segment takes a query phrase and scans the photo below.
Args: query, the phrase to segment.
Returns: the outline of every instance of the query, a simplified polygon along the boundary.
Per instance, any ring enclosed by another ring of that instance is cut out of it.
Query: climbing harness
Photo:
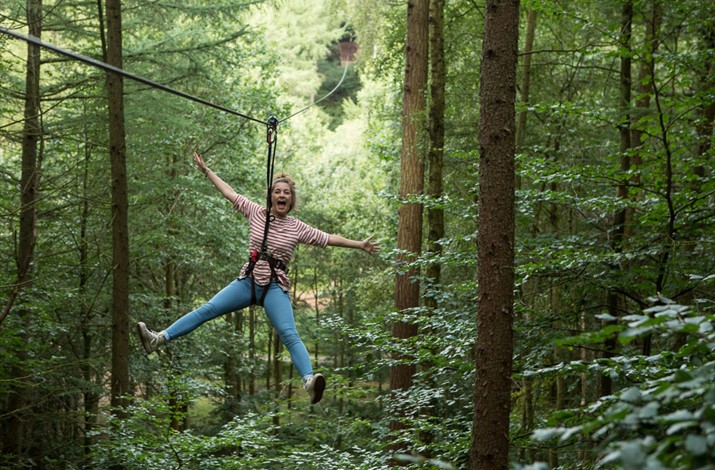
[[[288,272],[287,266],[281,261],[276,259],[268,252],[267,241],[271,220],[275,218],[271,213],[272,206],[271,193],[275,159],[275,152],[277,141],[277,128],[279,124],[307,110],[332,95],[342,84],[346,76],[349,62],[345,65],[342,77],[338,83],[329,93],[305,107],[282,119],[272,116],[266,121],[261,120],[202,99],[147,79],[106,63],[56,46],[31,35],[25,35],[0,27],[0,33],[28,42],[87,64],[144,84],[149,86],[227,113],[267,126],[267,141],[268,145],[266,183],[267,188],[266,217],[262,242],[260,251],[254,249],[250,255],[246,275],[251,278],[252,304],[263,305],[270,283],[278,280],[277,270]],[[265,286],[261,298],[257,301],[255,291],[255,281],[253,272],[257,261],[266,261],[271,269],[271,276],[269,284]]]
[[[275,160],[275,151],[277,144],[277,127],[279,122],[276,117],[272,116],[268,119],[267,126],[267,139],[268,149],[267,154],[266,177],[267,193],[265,221],[262,241],[260,251],[256,250],[252,250],[249,257],[248,266],[245,273],[251,280],[251,305],[257,305],[262,306],[268,291],[269,285],[274,281],[278,282],[277,268],[287,273],[287,266],[281,261],[274,258],[268,251],[267,240],[271,221],[276,217],[271,214],[272,204],[272,199],[271,195]],[[257,302],[255,277],[253,272],[256,264],[261,260],[266,261],[270,267],[271,273],[269,282],[264,288],[260,299]]]

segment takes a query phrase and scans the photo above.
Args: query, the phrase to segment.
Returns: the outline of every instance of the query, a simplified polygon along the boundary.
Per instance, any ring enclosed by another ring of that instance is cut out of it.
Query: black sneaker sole
[[[326,379],[321,375],[319,374],[315,376],[314,383],[314,396],[310,404],[316,404],[321,401],[324,391],[326,387]]]

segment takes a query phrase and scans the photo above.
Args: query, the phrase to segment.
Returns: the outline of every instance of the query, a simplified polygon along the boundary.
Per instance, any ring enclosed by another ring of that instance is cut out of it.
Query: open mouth
[[[287,201],[282,199],[279,199],[276,203],[277,208],[283,210],[285,210],[287,207]]]

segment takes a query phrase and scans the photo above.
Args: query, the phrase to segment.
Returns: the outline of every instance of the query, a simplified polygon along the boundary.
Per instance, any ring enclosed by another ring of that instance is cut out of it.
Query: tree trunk
[[[640,62],[637,85],[637,95],[635,115],[634,120],[636,124],[632,130],[631,141],[632,145],[639,147],[643,144],[646,134],[638,127],[638,120],[645,118],[650,111],[651,99],[653,91],[654,55],[656,52],[659,44],[658,37],[662,15],[662,9],[660,1],[654,1],[650,17],[646,18],[646,29],[644,41],[644,47],[647,52],[644,57]],[[640,164],[642,159],[638,153],[636,153],[631,163],[637,168]],[[637,172],[631,179],[632,186],[639,186],[641,181]]]
[[[565,408],[567,387],[565,378],[563,374],[556,374],[555,393],[555,399],[554,404],[555,410],[561,410]],[[555,468],[559,467],[559,447],[555,446],[549,450],[549,464],[550,468]],[[557,362],[558,361],[568,361],[571,359],[564,357],[568,354],[559,348],[557,348],[555,352]]]
[[[108,72],[107,76],[109,123],[109,136],[112,189],[112,251],[113,277],[112,300],[112,347],[111,404],[117,414],[122,415],[120,408],[124,408],[127,404],[125,397],[129,392],[129,365],[128,361],[129,345],[129,248],[128,225],[128,206],[123,88],[123,80],[120,75]],[[107,41],[106,62],[110,65],[122,68],[122,41],[121,0],[107,0],[106,7]]]
[[[645,18],[646,24],[644,42],[646,53],[640,62],[637,85],[637,94],[635,124],[634,128],[631,132],[631,146],[636,147],[641,147],[645,138],[646,134],[637,127],[638,120],[644,118],[649,111],[653,89],[653,82],[655,70],[654,56],[658,47],[658,32],[660,28],[662,6],[658,0],[652,3],[651,16]],[[652,335],[648,334],[643,337],[642,354],[651,355]],[[635,153],[631,163],[639,169],[642,159],[639,151]],[[637,171],[630,179],[630,184],[637,188],[640,184],[640,176]],[[631,220],[633,209],[628,208],[626,214],[626,220]],[[628,227],[624,232],[627,236],[629,232]]]
[[[437,296],[441,290],[441,262],[440,258],[442,251],[441,241],[444,237],[444,210],[439,200],[443,194],[443,170],[445,131],[444,124],[445,102],[444,16],[445,0],[430,0],[430,98],[428,130],[429,130],[428,172],[428,185],[427,192],[431,202],[427,212],[427,250],[432,261],[426,266],[427,292],[423,299],[430,316],[438,306]],[[420,440],[428,446],[434,439],[433,432],[422,429],[420,433]],[[433,416],[433,403],[421,408],[422,416]],[[422,365],[423,370],[428,371],[433,367],[431,361]],[[428,372],[427,378],[431,386],[435,385]],[[427,450],[423,452],[425,457],[431,457]]]
[[[487,1],[480,87],[480,106],[479,135],[480,153],[478,245],[478,298],[475,389],[474,394],[473,434],[471,453],[471,468],[487,470],[508,469],[508,463],[513,349],[514,273],[515,199],[515,107],[519,12],[519,0]]]
[[[38,150],[42,136],[42,129],[40,115],[40,50],[38,46],[28,43],[27,50],[25,104],[22,142],[21,191],[20,199],[19,240],[16,262],[16,282],[12,289],[0,316],[0,324],[6,318],[22,288],[30,288],[32,283],[32,268],[34,248],[36,240],[36,227],[39,173],[41,154]],[[0,420],[2,431],[2,452],[14,456],[16,464],[20,462],[27,446],[25,436],[29,431],[25,427],[28,404],[25,388],[29,372],[23,369],[27,354],[29,312],[24,308],[19,308],[17,314],[20,321],[20,343],[16,347],[17,354],[16,361],[9,367],[7,408]],[[40,37],[42,29],[42,0],[28,0],[26,6],[26,17],[30,35]]]
[[[630,169],[630,157],[628,153],[631,147],[631,99],[632,75],[631,68],[632,64],[631,55],[631,47],[633,7],[632,1],[628,0],[623,4],[621,21],[620,46],[623,51],[620,61],[620,114],[619,131],[620,143],[619,147],[620,153],[620,168],[624,176]],[[613,235],[612,246],[617,251],[622,251],[625,236],[626,214],[625,208],[616,212],[612,231]],[[628,180],[623,178],[619,180],[616,197],[623,200],[628,199]]]
[[[616,197],[624,201],[628,199],[628,180],[625,176],[630,169],[630,162],[629,151],[631,147],[631,88],[632,84],[631,65],[631,47],[633,8],[633,3],[629,0],[623,3],[621,15],[621,28],[619,40],[619,45],[622,51],[620,62],[620,118],[619,125],[620,147],[620,169],[622,173],[616,191]],[[627,212],[625,208],[616,211],[611,232],[611,248],[616,253],[622,252],[625,241],[626,219]],[[606,296],[606,303],[609,314],[615,317],[621,316],[624,307],[620,294],[610,289]],[[615,335],[606,341],[604,347],[603,357],[610,357],[614,355],[618,344]],[[609,376],[602,376],[600,390],[601,396],[610,395],[612,391],[612,382]],[[610,268],[615,272],[624,267],[615,265]]]
[[[428,155],[429,168],[428,183],[428,194],[434,204],[443,195],[443,165],[444,149],[445,77],[444,40],[444,0],[431,0],[430,11],[430,22],[431,26],[430,49],[431,78],[430,93],[429,124],[429,137],[430,145]],[[427,251],[437,259],[442,252],[442,248],[439,242],[444,236],[444,209],[438,204],[428,209],[427,220],[428,225],[427,236]],[[441,263],[437,260],[426,266],[426,275],[435,290],[441,282]],[[425,296],[425,306],[433,309],[438,306],[434,296]]]
[[[42,135],[40,112],[40,68],[41,48],[35,44],[27,43],[27,55],[25,89],[25,103],[22,136],[22,149],[19,239],[17,255],[17,277],[6,302],[0,315],[0,326],[9,313],[16,299],[23,287],[29,287],[32,282],[31,268],[36,238],[36,226],[39,173],[38,154],[38,148]],[[26,7],[26,18],[30,35],[41,39],[42,25],[42,0],[27,0]]]
[[[700,118],[696,130],[698,138],[698,143],[696,151],[696,157],[707,157],[707,161],[698,163],[693,170],[696,175],[700,178],[705,177],[708,170],[712,170],[712,165],[707,156],[712,144],[713,131],[715,118],[715,100],[710,99],[701,104],[698,111]],[[715,24],[711,21],[704,21],[701,26],[700,33],[699,49],[707,58],[703,64],[699,74],[699,84],[700,92],[706,94],[712,93],[715,88],[715,59],[712,53],[715,48]],[[656,43],[657,36],[655,33],[653,42]],[[703,182],[698,182],[699,186]]]
[[[82,363],[81,368],[83,377],[85,381],[85,387],[83,400],[84,404],[84,456],[86,463],[90,461],[91,448],[95,440],[91,435],[97,422],[100,396],[90,384],[94,385],[97,378],[91,363],[93,356],[93,344],[94,336],[92,332],[92,324],[93,314],[86,301],[87,287],[90,278],[89,255],[89,247],[87,239],[87,232],[89,223],[90,207],[90,199],[88,190],[90,173],[89,168],[91,157],[91,147],[89,135],[85,132],[85,144],[84,167],[81,190],[82,198],[82,208],[80,218],[79,263],[79,281],[78,290],[80,302],[79,317],[81,321],[81,330],[83,349]]]
[[[267,345],[267,352],[265,368],[265,381],[266,391],[270,390],[271,377],[272,367],[272,354],[273,344],[274,330],[272,326],[268,326]]]
[[[531,56],[533,48],[536,24],[536,19],[537,13],[531,7],[528,11],[525,44],[523,55],[522,72],[520,91],[520,100],[523,108],[519,112],[516,135],[515,149],[516,153],[520,152],[523,146],[525,139],[528,111],[527,107],[530,99],[531,63]],[[517,188],[521,188],[521,179],[517,174]]]
[[[255,333],[256,321],[256,309],[253,305],[249,307],[249,360],[251,365],[249,377],[248,388],[249,395],[254,396],[256,392],[256,370],[257,366],[256,359]]]
[[[399,195],[402,199],[422,194],[424,185],[424,170],[421,140],[423,136],[426,102],[425,95],[427,86],[429,11],[429,0],[409,0],[407,11],[407,33],[402,125],[402,145],[400,163],[400,180]],[[422,205],[415,202],[401,203],[398,212],[398,225],[397,248],[407,254],[400,256],[399,262],[409,262],[421,253],[422,225]],[[395,304],[397,311],[401,312],[419,306],[420,286],[416,278],[419,274],[418,268],[412,268],[396,276]],[[390,391],[406,390],[410,387],[416,368],[411,364],[401,364],[390,367]],[[392,328],[392,335],[398,343],[417,334],[416,324],[397,321]],[[402,413],[398,411],[391,418],[389,427],[392,434],[405,427],[401,419]],[[392,451],[398,450],[395,446],[390,445]]]
[[[515,152],[519,153],[524,143],[525,138],[528,113],[527,107],[529,102],[531,74],[531,55],[533,48],[536,24],[536,12],[530,8],[527,17],[527,25],[525,43],[523,55],[521,85],[520,86],[520,100],[523,107],[518,116],[516,131]],[[522,387],[524,391],[523,398],[522,423],[521,424],[522,430],[531,430],[534,424],[533,383],[533,378],[525,376],[522,380]],[[529,455],[530,463],[534,460],[534,452],[530,450]],[[521,178],[517,174],[517,188],[521,188]],[[527,315],[526,321],[531,320]]]
[[[313,266],[313,282],[314,304],[316,327],[319,328],[320,324],[320,310],[319,299],[318,276],[318,271],[317,266]],[[314,351],[314,361],[315,363],[314,368],[317,370],[319,362],[319,342],[315,340]]]
[[[241,392],[242,386],[241,375],[237,372],[241,366],[241,352],[237,352],[234,348],[229,348],[224,367],[224,381],[226,392],[226,397],[225,402],[229,417],[232,418],[238,414],[238,405],[241,399]],[[236,336],[243,337],[243,310],[238,310],[235,314],[231,312],[225,316],[225,320]]]
[[[273,351],[274,349],[273,365],[272,369],[275,389],[274,394],[275,398],[276,408],[278,407],[278,400],[280,396],[282,377],[280,354],[281,350],[281,342],[277,330],[273,329]],[[276,427],[280,425],[280,413],[275,413],[273,417],[273,423]]]

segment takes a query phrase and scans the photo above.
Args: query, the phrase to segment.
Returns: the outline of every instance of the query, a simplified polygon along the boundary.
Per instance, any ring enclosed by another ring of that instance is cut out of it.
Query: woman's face
[[[293,205],[293,196],[289,184],[285,182],[277,182],[273,187],[271,196],[272,206],[272,213],[278,217],[285,217],[290,211]]]

